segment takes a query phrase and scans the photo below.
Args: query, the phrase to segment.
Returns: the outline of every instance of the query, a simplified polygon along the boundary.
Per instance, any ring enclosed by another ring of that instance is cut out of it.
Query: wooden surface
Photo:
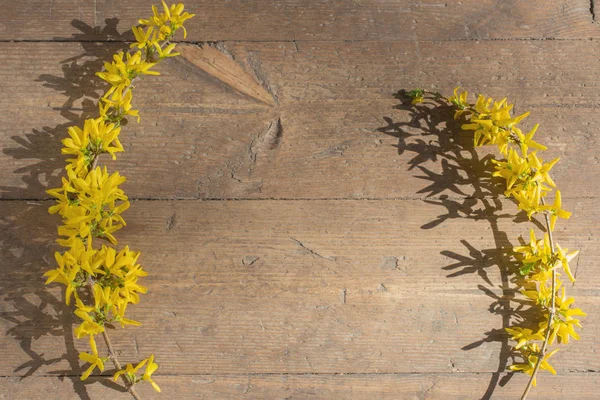
[[[568,290],[587,313],[580,341],[567,345],[552,359],[559,376],[542,373],[530,399],[596,399],[599,385],[600,362],[596,353],[600,339],[598,257],[600,117],[599,8],[593,1],[311,1],[193,1],[185,5],[198,16],[190,21],[188,42],[180,44],[182,56],[161,64],[161,76],[142,79],[134,90],[143,122],[124,127],[122,141],[127,151],[116,162],[101,160],[129,178],[123,189],[135,200],[125,216],[129,226],[119,232],[120,243],[141,251],[150,290],[129,312],[145,326],[111,333],[122,361],[132,362],[154,351],[161,366],[155,377],[163,389],[161,396],[142,386],[143,398],[261,399],[514,399],[524,390],[525,376],[506,374],[510,345],[502,328],[517,317],[504,249],[533,226],[505,199],[483,162],[489,150],[471,150],[470,137],[448,122],[449,110],[410,112],[393,96],[398,90],[425,87],[448,93],[458,84],[473,92],[509,97],[518,112],[532,110],[527,126],[540,122],[539,139],[549,146],[548,158],[562,157],[553,174],[573,219],[558,224],[557,241],[582,253],[572,266],[578,280]],[[48,215],[47,188],[58,185],[64,161],[59,152],[66,128],[97,112],[93,105],[104,86],[93,75],[131,36],[126,30],[151,8],[148,1],[36,1],[13,6],[7,3],[0,18],[0,78],[4,86],[0,102],[0,206],[0,327],[5,334],[0,341],[0,399],[129,398],[101,375],[80,384],[78,351],[87,351],[87,342],[72,338],[76,317],[62,304],[59,287],[45,287],[41,275],[52,266],[57,217]]]

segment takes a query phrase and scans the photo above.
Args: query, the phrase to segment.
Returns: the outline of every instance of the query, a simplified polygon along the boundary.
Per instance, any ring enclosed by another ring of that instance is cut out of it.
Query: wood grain
[[[143,252],[141,261],[151,274],[145,281],[150,289],[143,302],[129,310],[132,319],[143,321],[144,327],[111,334],[123,361],[131,361],[155,351],[164,374],[327,373],[443,373],[458,372],[489,373],[504,370],[508,349],[504,327],[517,303],[509,300],[515,295],[502,273],[509,263],[500,250],[529,232],[530,223],[514,224],[512,203],[483,200],[471,205],[469,216],[453,216],[445,206],[424,201],[280,201],[179,201],[136,201],[125,216],[128,225],[118,237],[121,243]],[[0,376],[53,374],[78,370],[77,351],[87,348],[84,339],[64,347],[75,319],[60,302],[57,287],[48,292],[40,275],[52,265],[52,247],[56,217],[45,214],[48,203],[4,202],[2,238],[2,328],[10,335],[3,340],[4,361],[0,366]],[[599,279],[593,268],[598,265],[595,200],[578,200],[572,222],[558,224],[556,238],[564,247],[581,249],[581,256],[571,264],[578,281],[567,290],[590,315],[585,318],[581,341],[570,344],[552,359],[560,374],[600,369],[595,352],[600,322],[593,311],[598,305]]]
[[[279,104],[270,106],[238,91],[214,74],[189,65],[187,61],[173,60],[161,66],[162,76],[142,80],[136,87],[136,105],[142,112],[142,124],[130,123],[123,131],[123,142],[127,151],[116,163],[107,162],[130,179],[125,189],[133,198],[391,198],[436,195],[464,196],[473,194],[472,181],[453,174],[455,189],[442,187],[453,162],[442,164],[442,153],[452,150],[436,143],[450,134],[443,129],[451,113],[422,114],[411,123],[414,114],[393,108],[401,103],[391,95],[401,88],[430,87],[448,94],[456,84],[494,96],[506,95],[516,103],[516,112],[533,111],[525,127],[541,122],[537,137],[551,148],[546,158],[563,157],[553,171],[566,197],[597,196],[599,187],[587,183],[599,179],[598,164],[598,106],[600,98],[595,72],[598,50],[594,42],[513,42],[509,48],[501,42],[419,43],[419,56],[411,43],[299,43],[299,52],[289,43],[226,43],[219,45],[228,61],[218,67],[229,75],[241,68],[247,72],[240,84],[265,90],[259,96],[275,96]],[[45,43],[0,44],[7,54],[1,76],[6,82],[6,91],[16,95],[0,99],[4,112],[0,117],[0,166],[6,173],[0,176],[3,198],[43,199],[47,186],[58,186],[63,160],[58,154],[67,127],[96,112],[93,102],[103,87],[91,75],[119,44],[106,48],[97,44]],[[276,143],[264,141],[269,127],[277,120]],[[480,164],[462,165],[472,169],[471,177],[481,172]],[[45,60],[41,71],[34,61],[39,57]],[[462,135],[459,144],[469,146],[468,136]],[[435,129],[425,123],[433,117]],[[62,62],[80,56],[79,62]],[[483,148],[480,158],[489,151]]]
[[[580,340],[567,345],[551,359],[559,375],[542,374],[531,399],[596,399],[598,385],[599,292],[597,220],[600,86],[598,82],[598,7],[590,0],[470,0],[443,2],[437,0],[191,1],[185,7],[198,15],[187,24],[189,35],[181,57],[163,62],[160,77],[148,77],[136,85],[135,107],[141,109],[142,123],[126,125],[122,138],[127,152],[109,166],[130,178],[123,188],[135,200],[125,216],[128,226],[117,234],[121,244],[141,251],[150,292],[129,312],[145,326],[111,333],[121,361],[133,362],[154,352],[161,366],[156,376],[166,398],[231,399],[513,399],[521,395],[527,376],[506,374],[511,347],[502,328],[522,317],[506,272],[510,265],[505,250],[533,226],[507,201],[481,161],[489,152],[469,150],[470,137],[448,121],[448,110],[410,112],[399,108],[396,91],[421,87],[448,93],[457,85],[492,96],[509,97],[518,112],[533,111],[526,128],[541,122],[538,138],[550,147],[547,158],[562,157],[553,172],[573,219],[558,222],[557,242],[582,253],[571,265],[578,281],[567,290],[587,313]],[[51,268],[57,218],[47,214],[46,188],[58,185],[64,164],[59,145],[68,127],[96,114],[95,103],[105,87],[93,74],[132,38],[129,30],[155,1],[73,0],[34,0],[4,6],[0,19],[0,79],[3,84],[0,108],[0,328],[5,334],[0,341],[0,399],[128,398],[105,376],[95,375],[82,384],[79,351],[87,351],[87,342],[72,337],[77,318],[62,304],[59,286],[44,287],[42,273]],[[139,389],[144,398],[159,398],[147,385]]]
[[[161,385],[162,393],[159,397],[147,384],[141,383],[138,390],[143,397],[150,399],[168,396],[184,399],[306,399],[315,400],[376,398],[383,400],[390,399],[423,400],[427,399],[468,400],[480,399],[492,374],[415,374],[307,375],[223,375],[165,376],[157,373],[156,381]],[[38,397],[41,392],[46,400],[60,400],[81,399],[80,395],[74,393],[74,385],[79,393],[84,393],[92,398],[129,399],[129,394],[115,392],[112,387],[102,386],[100,378],[90,378],[90,382],[83,386],[71,378],[36,377],[31,379],[0,378],[5,398],[17,400],[27,400]],[[553,377],[542,376],[538,379],[539,385],[531,395],[531,399],[561,399],[596,400],[595,389],[600,383],[596,373],[569,373]],[[506,386],[497,388],[493,395],[495,400],[511,400],[520,396],[520,388],[526,384],[525,376],[514,376]]]
[[[189,41],[241,40],[261,41],[270,40],[395,40],[410,41],[417,40],[514,39],[530,38],[545,39],[575,39],[593,37],[598,38],[600,29],[593,19],[589,0],[539,0],[519,1],[465,0],[461,1],[415,0],[400,2],[392,0],[363,1],[327,0],[308,1],[294,0],[267,2],[257,0],[209,1],[192,0],[185,2],[185,7],[197,16],[186,23]],[[98,0],[91,2],[72,0],[55,1],[47,0],[33,0],[16,7],[7,7],[0,17],[0,40],[21,40],[122,40],[121,32],[128,30],[142,17],[151,15],[150,6],[161,2],[142,0],[128,1],[126,5],[110,0]]]

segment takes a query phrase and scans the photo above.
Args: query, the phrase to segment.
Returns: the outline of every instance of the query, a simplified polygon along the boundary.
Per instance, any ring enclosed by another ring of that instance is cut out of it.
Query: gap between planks
[[[261,40],[222,39],[224,40],[196,41],[172,41],[169,43],[181,44],[204,45],[212,45],[220,43],[290,43],[295,44],[300,43],[388,43],[407,42],[406,40],[392,39],[335,39],[331,40],[317,39],[313,40],[303,39]],[[540,37],[524,37],[520,38],[468,38],[434,39],[419,39],[418,42],[429,42],[433,43],[446,42],[483,42],[506,41],[596,41],[593,37],[570,38]],[[126,40],[92,40],[64,38],[65,39],[0,39],[0,43],[105,43],[109,44],[120,43],[133,43],[132,41]]]
[[[294,197],[264,197],[250,198],[242,197],[212,198],[186,197],[175,197],[171,198],[163,197],[148,198],[142,197],[129,197],[128,201],[190,201],[207,202],[228,201],[232,202],[253,201],[417,201],[440,200],[491,200],[504,199],[508,200],[510,198],[503,196],[452,196],[442,195],[440,196],[425,196],[421,197],[415,196],[385,197],[366,197],[346,198],[326,197],[320,198],[316,197],[312,198]],[[49,198],[0,198],[0,202],[41,202],[52,201],[56,199]],[[598,198],[597,196],[566,196],[562,195],[562,200],[594,200]],[[549,198],[554,198],[550,195]]]

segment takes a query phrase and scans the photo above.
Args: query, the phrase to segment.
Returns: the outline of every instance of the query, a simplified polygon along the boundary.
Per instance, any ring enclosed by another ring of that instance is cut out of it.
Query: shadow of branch
[[[28,201],[6,202],[0,213],[0,225],[5,232],[0,243],[0,251],[2,255],[0,288],[6,307],[0,314],[9,327],[5,333],[16,340],[29,359],[13,369],[23,380],[43,368],[67,360],[69,371],[53,371],[57,376],[70,379],[77,394],[83,399],[89,399],[85,385],[98,380],[94,378],[85,383],[72,374],[81,371],[77,350],[74,341],[73,324],[77,323],[71,309],[64,304],[63,297],[57,287],[45,287],[43,273],[53,267],[52,254],[58,249],[54,242],[59,217],[48,214],[47,209],[50,204],[45,193],[48,188],[60,186],[65,160],[60,154],[61,140],[67,136],[67,131],[70,126],[82,124],[85,119],[98,113],[95,103],[105,88],[95,74],[115,52],[128,47],[123,41],[131,38],[130,33],[124,36],[117,31],[118,19],[107,19],[104,27],[92,27],[76,19],[71,23],[79,32],[72,35],[69,41],[79,41],[82,53],[61,61],[62,77],[44,73],[35,80],[44,86],[60,93],[67,98],[62,105],[54,108],[66,121],[51,127],[33,128],[30,134],[11,137],[17,146],[3,149],[4,154],[21,162],[12,173],[21,175],[22,184],[13,187],[7,186],[0,187],[3,199],[22,199]],[[35,349],[35,342],[45,336],[54,336],[64,338],[65,352],[59,355],[47,356]],[[101,379],[102,384],[121,388],[117,384]],[[30,165],[23,165],[22,160],[30,161]],[[88,41],[91,36],[96,41]],[[59,42],[65,38],[56,38]]]
[[[393,95],[401,102],[394,108],[406,111],[409,117],[403,122],[396,122],[385,116],[386,126],[379,128],[380,131],[397,139],[398,155],[412,154],[412,158],[407,162],[409,171],[414,170],[421,172],[416,177],[428,183],[416,193],[425,195],[423,202],[441,207],[444,211],[433,220],[422,225],[420,229],[433,229],[453,219],[484,220],[488,222],[495,242],[495,248],[479,250],[464,239],[460,241],[466,249],[466,255],[446,250],[440,254],[456,261],[441,268],[448,273],[447,278],[455,278],[470,274],[477,274],[487,286],[478,285],[478,289],[493,300],[489,307],[489,312],[501,318],[501,327],[484,333],[484,338],[462,347],[465,352],[474,349],[485,343],[495,342],[500,344],[499,360],[497,370],[492,376],[482,399],[490,399],[497,385],[505,385],[512,376],[511,372],[502,377],[513,355],[506,328],[510,326],[511,319],[525,320],[524,307],[517,301],[509,279],[515,267],[512,260],[512,245],[505,232],[499,230],[499,220],[508,218],[517,223],[529,220],[524,213],[510,214],[503,211],[503,202],[499,199],[503,194],[504,181],[491,175],[494,171],[491,153],[481,157],[473,146],[472,133],[461,131],[462,122],[454,119],[454,108],[440,100],[432,100],[414,106],[404,90]],[[488,273],[494,268],[500,273],[499,294],[488,288],[495,286]]]

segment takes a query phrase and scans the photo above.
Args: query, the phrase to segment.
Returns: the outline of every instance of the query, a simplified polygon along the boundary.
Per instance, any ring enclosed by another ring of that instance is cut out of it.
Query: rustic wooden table
[[[125,215],[129,225],[119,233],[120,243],[141,251],[150,290],[129,312],[145,326],[111,334],[122,361],[131,362],[154,352],[161,366],[155,377],[164,391],[159,397],[149,385],[139,388],[144,398],[183,399],[517,399],[528,377],[506,375],[510,345],[503,331],[516,304],[506,273],[507,259],[501,250],[530,229],[495,186],[485,179],[480,160],[488,151],[457,150],[446,138],[455,131],[442,115],[425,116],[397,108],[396,91],[421,87],[449,94],[455,86],[515,101],[517,112],[532,111],[527,127],[540,122],[538,137],[550,147],[548,155],[562,157],[553,174],[574,217],[555,233],[563,244],[582,253],[573,268],[578,280],[569,290],[587,314],[580,341],[567,345],[553,358],[558,376],[542,373],[530,399],[596,399],[600,381],[600,359],[596,351],[600,337],[598,257],[600,118],[600,28],[595,0],[480,1],[317,0],[187,1],[186,8],[197,14],[189,23],[184,55],[161,64],[161,76],[144,78],[136,87],[136,108],[141,109],[141,124],[129,123],[121,136],[127,152],[107,166],[127,176],[126,191],[135,201]],[[93,105],[104,86],[93,74],[131,39],[130,27],[150,12],[151,1],[36,0],[17,3],[4,1],[0,18],[1,222],[0,399],[128,399],[128,394],[114,391],[115,384],[98,375],[80,383],[78,351],[87,351],[87,342],[73,338],[72,328],[78,322],[61,299],[60,287],[45,287],[42,273],[52,267],[57,217],[46,212],[51,203],[44,190],[59,185],[64,161],[59,152],[68,127],[97,112]]]

